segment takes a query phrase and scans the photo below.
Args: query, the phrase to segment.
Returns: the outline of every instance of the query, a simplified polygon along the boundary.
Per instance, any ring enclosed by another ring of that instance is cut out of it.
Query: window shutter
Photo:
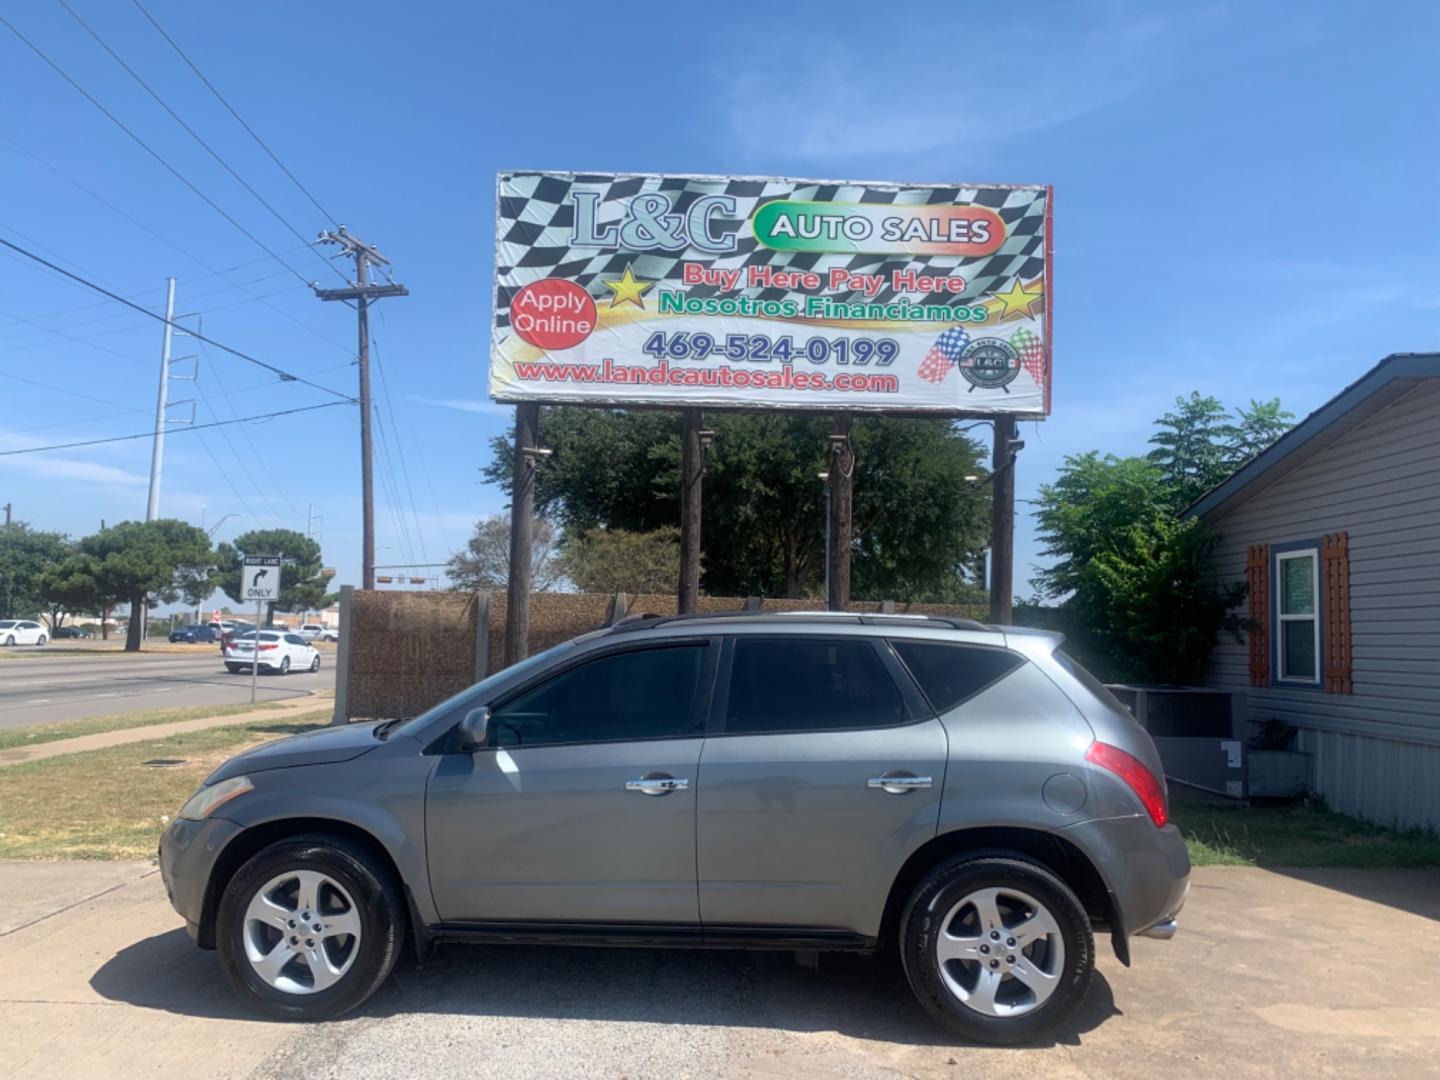
[[[1336,532],[1322,537],[1321,552],[1324,572],[1323,585],[1325,597],[1325,636],[1324,685],[1327,693],[1352,694],[1352,643],[1348,551],[1348,532]]]
[[[1251,625],[1248,632],[1250,681],[1252,686],[1261,687],[1268,686],[1270,681],[1269,644],[1269,544],[1256,544],[1249,547],[1247,571],[1249,614]]]

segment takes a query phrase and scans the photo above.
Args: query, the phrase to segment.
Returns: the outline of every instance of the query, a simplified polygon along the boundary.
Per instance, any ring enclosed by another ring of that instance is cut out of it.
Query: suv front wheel
[[[224,974],[240,995],[262,1011],[280,1019],[315,1020],[339,1016],[365,1001],[391,973],[403,944],[405,925],[403,901],[390,876],[367,851],[334,837],[305,836],[277,842],[252,857],[229,881],[219,907],[216,940]]]
[[[961,1035],[979,1042],[1005,1045],[1032,1041],[1054,1027],[1084,998],[1094,970],[1094,943],[1088,917],[1072,890],[1047,868],[1019,857],[975,856],[942,862],[920,882],[905,908],[900,934],[902,957],[911,988],[927,1011]]]

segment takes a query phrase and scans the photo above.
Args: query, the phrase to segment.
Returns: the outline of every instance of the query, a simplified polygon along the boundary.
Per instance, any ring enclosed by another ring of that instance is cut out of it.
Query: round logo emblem
[[[965,348],[957,365],[963,378],[971,384],[971,388],[1002,389],[1015,379],[1021,367],[1017,351],[1007,342],[1002,339],[991,337],[982,337],[974,340]]]
[[[595,328],[597,321],[597,308],[592,298],[580,285],[563,279],[542,279],[525,286],[515,295],[510,304],[511,323],[519,337],[530,344],[545,350],[563,350],[582,343]]]

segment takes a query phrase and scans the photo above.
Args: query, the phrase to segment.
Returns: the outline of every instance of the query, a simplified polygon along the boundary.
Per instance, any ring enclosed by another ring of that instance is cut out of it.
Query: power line
[[[138,0],[133,0],[135,6],[187,65],[197,77],[234,118],[326,219],[338,228],[339,222],[329,211],[325,209],[292,172],[200,70],[178,44]]]
[[[60,5],[131,77],[140,86],[218,163],[277,220],[303,243],[307,242],[305,237],[272,205],[257,191],[190,126],[127,62],[64,0],[56,0]]]
[[[422,558],[428,560],[426,549],[415,503],[413,488],[410,479],[403,447],[403,441],[393,408],[393,397],[390,393],[377,340],[372,336],[371,342],[376,356],[377,369],[380,375],[382,389],[400,463],[411,513]]]
[[[123,305],[139,312],[156,321],[169,324],[195,338],[241,359],[275,373],[284,381],[292,381],[308,385],[351,403],[357,403],[357,399],[338,391],[293,374],[241,351],[207,337],[198,332],[193,332],[79,275],[66,270],[30,251],[1,237],[0,244],[84,286],[102,294]]]
[[[337,406],[349,402],[327,402],[318,404],[243,417],[232,420],[167,428],[167,433],[193,431],[242,423],[247,423]],[[65,443],[0,451],[0,457],[82,447],[126,441],[154,438],[155,430],[140,433]]]
[[[259,262],[269,261],[268,257],[243,263],[224,271],[217,270],[203,259],[177,244],[94,191],[87,186],[47,160],[3,133],[0,133],[1,138],[113,212],[206,270],[208,276],[219,276],[230,282],[233,287],[245,289],[231,280],[227,274]],[[265,306],[319,339],[349,355],[354,355],[349,349],[288,312],[267,300]],[[296,249],[288,249],[281,254],[293,254]],[[143,292],[163,291],[163,288]],[[315,254],[317,261],[325,261]]]
[[[312,284],[297,270],[222,208],[122,121],[1,14],[0,22],[70,85],[191,191],[264,252],[291,272],[303,283]]]

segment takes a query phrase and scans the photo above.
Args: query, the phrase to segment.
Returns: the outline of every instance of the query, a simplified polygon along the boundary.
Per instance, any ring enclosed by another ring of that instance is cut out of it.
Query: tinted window
[[[655,739],[697,734],[702,724],[698,709],[706,646],[700,644],[631,651],[601,657],[565,671],[494,710],[491,720],[492,742],[498,746],[524,746],[592,741]]]
[[[1078,681],[1087,690],[1102,702],[1121,712],[1131,711],[1121,702],[1090,672],[1062,650],[1057,649],[1052,655],[1058,665]]]
[[[901,695],[871,641],[863,639],[754,638],[749,636],[736,639],[725,727],[726,732],[772,732],[847,729],[896,725],[907,720]]]
[[[297,635],[293,634],[286,634],[284,638],[287,643],[294,645],[303,645],[305,644],[304,640]]]
[[[891,643],[938,714],[946,712],[1024,663],[1023,658],[1005,649],[897,640]]]

